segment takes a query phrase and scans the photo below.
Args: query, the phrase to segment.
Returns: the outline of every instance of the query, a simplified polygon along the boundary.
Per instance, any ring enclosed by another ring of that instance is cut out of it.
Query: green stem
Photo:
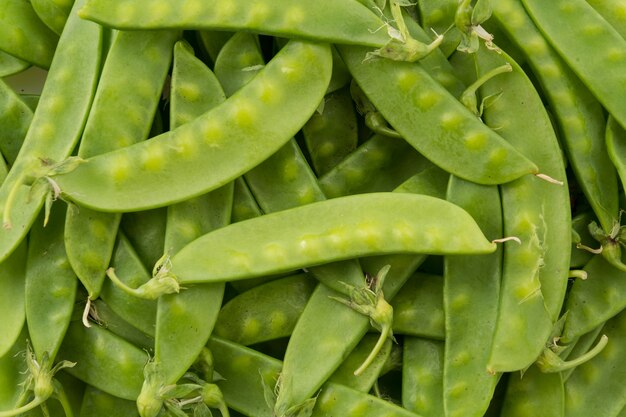
[[[55,384],[57,385],[56,390],[57,398],[61,405],[64,411],[66,417],[74,417],[73,411],[68,398],[64,390],[60,384]]]
[[[114,268],[111,267],[106,270],[106,274],[117,287],[128,294],[135,297],[141,297],[143,296],[142,292],[137,289],[132,288],[123,283],[116,274]]]
[[[361,375],[374,360],[384,345],[391,332],[391,325],[382,325],[380,336],[376,344],[366,359],[363,363],[354,373],[355,377]]]
[[[23,176],[17,179],[11,188],[7,197],[4,208],[3,213],[3,225],[4,229],[11,229],[12,225],[10,213],[13,206],[15,202],[17,194],[23,182],[22,183]]]
[[[574,368],[590,360],[600,353],[605,347],[608,343],[608,338],[606,335],[602,335],[596,346],[583,355],[582,355],[575,359],[567,361],[564,361],[557,371],[559,372]]]
[[[0,417],[9,417],[18,415],[24,413],[33,409],[45,402],[48,398],[35,398],[30,402],[21,407],[10,410],[0,411]]]

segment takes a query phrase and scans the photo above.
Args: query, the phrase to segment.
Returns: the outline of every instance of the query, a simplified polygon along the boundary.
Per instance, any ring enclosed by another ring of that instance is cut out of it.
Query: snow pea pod
[[[97,155],[147,139],[171,60],[172,47],[179,34],[175,32],[151,31],[119,32],[108,51],[93,103],[78,150],[78,156],[85,158]],[[65,243],[67,248],[69,260],[92,300],[99,296],[105,276],[105,271],[109,264],[121,216],[98,212],[87,208],[70,205],[65,223],[66,231]],[[150,264],[160,257],[161,246],[156,257]],[[138,252],[141,247],[133,242]],[[142,234],[151,229],[142,229]],[[134,235],[127,233],[129,239]]]
[[[23,142],[33,117],[33,112],[28,106],[4,81],[0,80],[0,125],[2,128],[2,137],[0,141],[0,151],[8,163],[12,165],[15,160]]]
[[[3,336],[0,340],[0,356],[5,355],[15,343],[25,322],[25,299],[24,295],[25,285],[25,272],[27,252],[27,245],[23,243],[4,261],[0,265],[0,283],[2,290],[0,293],[0,305],[2,309],[0,313],[2,320],[0,324],[0,332]]]
[[[472,219],[461,209],[442,200],[427,196],[397,193],[370,193],[318,202],[233,224],[205,235],[189,244],[173,257],[171,272],[179,278],[180,284],[225,281],[293,270],[298,268],[358,257],[389,253],[432,253],[481,254],[494,252],[496,244],[487,241]],[[301,218],[311,219],[306,224],[302,224]],[[412,214],[417,210],[422,214],[418,217]],[[259,236],[258,240],[249,236]]]
[[[73,0],[31,0],[31,5],[41,20],[53,31],[57,34],[60,35],[66,22],[74,2]]]
[[[402,377],[402,406],[410,411],[423,416],[439,416],[444,415],[443,391],[444,365],[444,342],[435,341],[413,337],[405,337],[403,348]]]
[[[618,121],[622,126],[626,126],[626,103],[623,99],[623,92],[626,85],[626,78],[623,70],[626,64],[626,40],[589,4],[584,0],[556,0],[548,3],[536,0],[522,0],[528,12],[555,49],[604,106]]]
[[[231,98],[191,122],[144,142],[88,159],[67,174],[55,176],[55,180],[68,198],[79,204],[105,211],[134,211],[172,204],[205,193],[230,181],[264,160],[286,142],[306,122],[322,98],[330,77],[331,54],[328,46],[291,40],[254,79]]]
[[[30,66],[30,63],[13,56],[3,51],[0,51],[0,77],[4,77],[18,73],[26,69]]]
[[[591,5],[595,10],[619,32],[622,37],[626,39],[626,8],[623,2],[619,0],[587,0],[587,3]]]
[[[496,184],[505,183],[527,174],[538,172],[536,165],[520,153],[497,134],[485,126],[453,96],[437,83],[424,69],[420,64],[400,62],[388,60],[378,60],[361,65],[368,48],[341,45],[337,48],[356,81],[371,101],[395,130],[424,156],[445,170],[467,180],[483,184]]]
[[[143,349],[148,352],[154,351],[154,338],[143,332],[122,318],[109,306],[101,299],[97,299],[91,303],[92,310],[91,313],[94,321],[99,325],[131,343]]]
[[[243,177],[239,177],[234,182],[234,192],[233,201],[232,218],[231,220],[233,223],[262,215],[262,211],[258,205]]]
[[[124,233],[135,250],[142,263],[147,269],[151,269],[163,254],[165,243],[166,222],[167,212],[166,208],[162,207],[156,209],[146,210],[136,212],[124,213],[120,222],[120,228]],[[101,213],[103,217],[107,215],[111,217],[117,215],[110,213]]]
[[[83,4],[77,1],[56,50],[39,103],[19,154],[7,179],[0,189],[0,210],[2,210],[5,229],[0,234],[0,260],[5,259],[24,237],[38,213],[44,201],[45,195],[42,189],[31,192],[30,187],[23,184],[26,178],[33,174],[32,170],[40,167],[42,158],[53,164],[67,157],[73,149],[82,131],[93,96],[100,69],[102,29],[97,25],[80,19],[74,11]]]
[[[524,375],[512,374],[508,381],[506,395],[501,413],[504,415],[514,417],[525,417],[531,415],[544,415],[554,417],[564,416],[564,386],[561,373],[542,373],[537,366],[532,366],[522,374]]]
[[[568,160],[583,192],[597,216],[603,229],[610,232],[618,215],[617,178],[614,166],[611,164],[604,138],[605,118],[600,104],[587,88],[569,68],[543,36],[523,7],[520,2],[512,0],[501,0],[493,2],[494,18],[521,50],[543,89],[544,97],[551,106],[551,110],[559,129],[561,142],[567,153]]]
[[[60,37],[47,27],[38,17],[29,1],[17,0],[7,0],[2,2],[0,9],[0,50],[43,68],[49,68]]]
[[[85,391],[83,398],[79,416],[82,417],[109,417],[113,415],[121,417],[138,417],[139,415],[136,406],[134,402],[116,397],[109,394],[94,387],[88,386]]]
[[[215,327],[214,334],[217,336],[245,346],[292,335],[291,333],[315,286],[315,281],[305,274],[298,274],[276,280],[253,288],[233,298],[221,308]],[[286,303],[275,304],[277,299],[290,301]]]
[[[489,370],[494,371],[511,371],[527,367],[539,356],[558,317],[564,299],[569,271],[571,224],[567,187],[550,183],[533,176],[528,176],[501,186],[504,227],[504,236],[515,236],[521,240],[521,244],[510,244],[504,254],[499,310],[493,345],[489,361]],[[501,96],[483,111],[487,126],[497,127],[500,134],[519,150],[537,163],[541,171],[553,178],[564,181],[566,177],[562,156],[551,122],[535,89],[520,67],[503,53],[499,54],[482,47],[476,54],[477,64],[481,74],[508,61],[514,71],[499,75],[480,87],[483,96],[497,94]]]
[[[376,30],[384,26],[383,21],[355,0],[339,1],[324,0],[313,2],[287,0],[261,1],[238,0],[225,3],[215,0],[197,0],[181,2],[165,3],[158,0],[117,0],[113,2],[106,0],[90,0],[81,11],[81,16],[105,25],[123,29],[160,29],[167,28],[190,29],[206,29],[230,31],[248,31],[289,38],[305,38],[333,43],[354,43],[380,47],[385,45],[390,38],[384,30]],[[336,19],[341,16],[343,24],[337,26]]]
[[[30,339],[37,358],[40,362],[46,353],[53,361],[69,325],[75,301],[78,281],[74,272],[69,264],[63,242],[65,207],[57,206],[52,211],[50,224],[44,228],[42,223],[34,225],[29,237],[29,244],[27,261],[25,295],[26,293],[26,316]]]

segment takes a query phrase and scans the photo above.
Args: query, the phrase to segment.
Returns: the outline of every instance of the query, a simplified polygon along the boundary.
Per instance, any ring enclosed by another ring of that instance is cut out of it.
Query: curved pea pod
[[[120,417],[139,417],[135,402],[119,398],[111,395],[94,387],[88,386],[85,391],[83,398],[79,416],[82,417],[109,417],[113,415]]]
[[[128,239],[144,266],[149,269],[160,259],[164,252],[167,215],[167,209],[163,207],[160,208],[128,213],[123,213],[120,223],[120,228]],[[110,213],[99,213],[105,216],[115,216]]]
[[[26,273],[26,316],[30,338],[36,357],[40,362],[46,354],[53,361],[61,344],[70,322],[75,302],[78,280],[68,261],[63,240],[64,229],[65,207],[57,206],[51,211],[51,222],[45,229],[42,223],[35,225],[30,233]]]
[[[391,302],[394,311],[393,334],[421,337],[438,340],[445,340],[444,321],[443,290],[443,277],[419,272],[415,272],[403,286]]]
[[[450,56],[456,49],[461,40],[461,34],[454,25],[455,15],[458,5],[458,0],[446,0],[435,2],[431,1],[421,2],[417,4],[420,12],[421,24],[426,30],[431,30],[437,33],[445,33],[444,40],[439,48],[446,56]]]
[[[13,56],[3,51],[0,51],[0,77],[4,77],[18,73],[26,69],[30,66],[30,63]]]
[[[561,373],[542,373],[537,366],[532,366],[521,375],[517,373],[511,374],[509,378],[501,415],[516,417],[525,417],[529,415],[544,415],[554,417],[564,416],[564,386]]]
[[[264,66],[264,62],[257,35],[245,32],[238,32],[228,39],[220,50],[215,60],[214,72],[222,87],[225,95],[229,97],[246,84],[251,81],[259,70]]]
[[[148,358],[145,351],[131,344],[105,329],[98,326],[87,328],[79,321],[70,324],[58,354],[59,360],[68,360],[76,362],[75,366],[65,371],[92,386],[117,397],[128,400],[135,400],[140,392],[143,380],[143,368]]]
[[[614,381],[623,381],[626,376],[626,363],[623,359],[626,354],[626,310],[622,312],[607,322],[601,332],[608,337],[608,343],[600,353],[590,360],[580,365],[572,372],[565,385],[565,416],[579,417],[592,415],[617,416],[626,404],[626,386]]]
[[[304,273],[279,279],[253,288],[237,296],[224,305],[220,311],[213,334],[219,337],[244,345],[250,345],[290,335],[315,286],[315,281]],[[283,300],[289,300],[289,302],[277,304],[276,299]]]
[[[431,77],[420,64],[378,60],[362,64],[367,48],[353,46],[338,46],[339,51],[354,78],[371,101],[395,130],[424,156],[445,170],[464,179],[483,184],[499,184],[508,182],[527,174],[538,172],[537,166],[485,125]]]
[[[232,216],[231,220],[233,223],[251,218],[261,216],[262,212],[243,177],[239,177],[234,182],[234,190]]]
[[[91,304],[91,314],[98,325],[102,326],[111,332],[133,344],[143,349],[147,352],[152,352],[154,349],[154,338],[141,331],[136,327],[125,320],[101,299],[96,299]]]
[[[0,323],[0,332],[3,336],[0,339],[0,356],[6,354],[16,341],[25,322],[25,298],[24,294],[25,286],[25,274],[27,247],[25,243],[17,248],[12,255],[0,264],[0,283],[2,290],[0,293],[0,305],[2,309],[0,316],[2,320]]]
[[[587,3],[591,5],[606,21],[610,23],[613,27],[622,37],[626,39],[626,16],[624,3],[619,0],[587,0]]]
[[[82,131],[93,96],[100,68],[102,31],[98,25],[79,19],[74,12],[70,17],[56,50],[39,103],[19,154],[7,179],[0,189],[0,207],[2,211],[5,228],[0,235],[0,260],[6,258],[25,236],[43,204],[46,195],[42,189],[32,191],[24,182],[41,164],[42,158],[53,164],[67,157],[73,149]],[[74,10],[81,5],[82,1],[77,1]]]
[[[572,246],[570,264],[570,269],[582,268],[590,261],[594,254],[588,250],[587,250],[582,247],[592,247],[597,244],[591,235],[588,226],[595,218],[591,211],[587,211],[578,214],[572,217]]]
[[[564,298],[567,284],[571,239],[571,220],[567,187],[549,182],[533,176],[528,176],[501,186],[504,227],[504,235],[520,238],[521,244],[510,243],[504,255],[499,308],[493,345],[488,366],[491,371],[511,371],[526,368],[539,356],[559,315]],[[489,126],[498,128],[499,133],[520,151],[536,162],[542,172],[557,180],[566,180],[561,152],[551,122],[535,89],[520,67],[503,53],[500,54],[481,48],[476,55],[478,68],[484,73],[509,61],[514,71],[497,76],[481,87],[481,95],[486,96],[496,94],[501,96],[483,111],[485,120]]]
[[[587,274],[587,280],[576,279],[570,291],[565,306],[567,312],[562,339],[566,343],[571,342],[617,314],[626,307],[626,273],[612,266],[606,260],[599,256],[594,256],[587,264],[584,269]]]
[[[626,103],[623,99],[623,92],[626,85],[623,68],[626,64],[626,40],[589,4],[583,0],[558,0],[547,3],[535,0],[522,0],[528,12],[555,49],[604,106],[618,121],[622,126],[626,126]]]
[[[0,357],[0,410],[4,410],[13,409],[20,395],[22,390],[19,384],[25,380],[28,369],[24,360],[16,360],[16,357],[25,352],[27,343],[28,335],[26,326],[23,326],[23,329],[12,345]]]
[[[123,29],[188,28],[233,31],[248,31],[289,38],[305,38],[333,43],[363,44],[380,47],[386,44],[390,37],[384,30],[376,30],[384,26],[384,22],[376,15],[354,0],[337,2],[330,0],[325,0],[314,2],[282,0],[266,1],[251,3],[245,0],[238,0],[225,3],[215,0],[194,0],[179,4],[164,3],[156,0],[144,0],[140,2],[129,0],[117,0],[113,2],[106,0],[90,0],[81,11],[81,16],[105,25]],[[342,25],[335,24],[338,18],[342,19]]]
[[[0,50],[43,68],[49,68],[56,48],[59,37],[41,21],[35,12],[30,2],[19,0],[5,0],[0,8]]]
[[[57,34],[60,35],[66,22],[73,5],[74,0],[31,0],[31,5],[41,20],[53,31]]]
[[[0,151],[9,164],[13,164],[21,147],[33,117],[33,112],[28,106],[4,81],[0,80],[0,126],[2,129],[2,133],[0,137]]]
[[[402,370],[402,406],[410,411],[423,416],[437,416],[444,415],[443,391],[444,363],[444,342],[435,341],[413,337],[404,338]]]
[[[487,410],[498,380],[498,376],[485,372],[489,359],[498,313],[498,300],[500,292],[500,282],[502,278],[502,254],[508,247],[487,256],[452,256],[444,257],[444,289],[443,293],[445,314],[445,349],[443,379],[443,403],[447,416],[480,417]],[[501,197],[498,187],[474,184],[451,176],[447,192],[447,199],[468,211],[487,236],[496,239],[503,235],[502,211]],[[506,245],[517,245],[514,241]]]
[[[540,32],[520,2],[511,0],[500,0],[494,3],[494,18],[506,33],[521,50],[543,90],[544,98],[550,105],[558,130],[562,144],[567,154],[568,161],[583,192],[605,231],[610,232],[618,215],[618,200],[617,177],[615,167],[611,164],[605,141],[605,117],[600,103],[561,58]]]
[[[212,190],[232,180],[264,160],[293,136],[312,114],[322,98],[330,77],[331,55],[328,45],[290,41],[252,81],[225,102],[192,121],[148,141],[86,160],[69,173],[54,177],[66,196],[79,204],[104,211],[134,211],[172,204]]]
[[[363,256],[391,253],[432,253],[481,254],[494,252],[496,244],[486,240],[472,218],[460,208],[443,200],[421,195],[394,193],[371,193],[318,202],[233,224],[205,235],[189,244],[172,258],[172,273],[177,276],[181,283],[219,282],[288,271],[304,267]],[[301,223],[303,218],[311,219],[305,224]],[[249,239],[256,234],[260,239]]]

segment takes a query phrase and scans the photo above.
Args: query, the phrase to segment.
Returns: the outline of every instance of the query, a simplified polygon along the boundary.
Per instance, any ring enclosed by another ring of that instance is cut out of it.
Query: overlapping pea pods
[[[6,1],[0,10],[0,77],[16,73],[32,65],[51,69],[37,108],[0,83],[1,151],[10,168],[0,192],[5,230],[0,236],[3,323],[0,350],[1,417],[44,403],[51,415],[207,415],[209,408],[252,416],[325,415],[479,416],[486,415],[587,415],[602,406],[602,415],[617,416],[626,408],[624,391],[611,384],[624,376],[624,297],[617,173],[623,182],[624,60],[623,4],[611,0],[556,1],[545,7],[532,0],[493,0],[493,27],[501,37],[493,45],[480,25],[488,14],[485,0],[404,5],[379,1],[184,2],[101,0],[68,0]],[[470,109],[457,102],[465,86],[495,68],[513,69],[486,81]],[[169,122],[160,122],[159,95],[172,57]],[[40,370],[19,393],[20,364],[9,359],[24,350],[29,365]],[[372,58],[373,47],[393,58],[430,54],[417,64]],[[580,29],[572,36],[548,21],[558,18]],[[520,67],[494,45],[504,46],[530,67]],[[520,239],[500,249],[490,240],[505,236]],[[58,196],[72,202],[67,210],[49,205]],[[424,32],[421,25],[444,32],[444,42],[435,34]],[[67,159],[80,136],[79,158]],[[487,37],[487,44],[468,54],[480,37]],[[552,125],[541,99],[547,102],[556,122]],[[363,124],[354,124],[355,109],[363,113]],[[566,287],[568,275],[586,278]],[[49,402],[40,389],[54,385]],[[262,355],[261,350],[285,358],[282,362]],[[373,396],[394,398],[403,409]],[[214,62],[215,77],[200,58]],[[78,95],[70,101],[61,92],[71,90]],[[563,155],[574,175],[564,170]],[[37,386],[39,376],[51,384]],[[570,221],[570,200],[576,220]]]

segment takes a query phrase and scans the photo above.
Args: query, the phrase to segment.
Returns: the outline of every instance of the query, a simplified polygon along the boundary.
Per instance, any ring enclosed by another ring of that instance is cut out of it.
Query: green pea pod
[[[138,31],[118,33],[108,51],[93,103],[78,150],[78,157],[85,158],[97,155],[144,140],[148,137],[151,125],[171,61],[171,49],[179,34],[175,32],[152,32]],[[85,208],[69,205],[66,220],[66,235],[65,239],[69,260],[92,300],[98,297],[105,277],[105,271],[109,264],[120,220],[120,215],[105,214]],[[163,246],[159,246],[157,255],[149,264],[160,257]],[[133,241],[136,249],[140,251],[141,247]],[[145,228],[140,233],[148,234]],[[129,238],[135,235],[128,233]]]
[[[529,160],[493,131],[485,126],[468,110],[441,86],[418,64],[379,60],[362,65],[367,49],[362,47],[350,46],[339,46],[339,51],[356,81],[371,101],[395,130],[423,155],[445,170],[462,178],[482,184],[496,184],[505,183],[527,174],[538,172],[536,165]]]
[[[215,60],[215,74],[224,90],[225,95],[229,97],[242,87],[253,79],[256,74],[264,65],[264,61],[261,52],[258,37],[254,34],[243,32],[238,32],[228,39],[220,50]]]
[[[561,373],[542,373],[537,366],[531,366],[528,370],[524,371],[522,375],[515,373],[510,375],[507,387],[506,395],[501,413],[504,415],[514,417],[524,417],[530,415],[542,415],[558,417],[564,416],[564,385]]]
[[[120,227],[137,253],[138,257],[147,269],[151,269],[162,256],[164,252],[167,215],[167,209],[163,207],[160,208],[128,213],[123,213],[120,223]],[[104,216],[114,217],[117,214],[107,213],[99,213]]]
[[[4,77],[12,75],[20,72],[26,69],[30,66],[30,63],[13,56],[3,51],[0,51],[0,77]]]
[[[439,340],[445,340],[444,308],[443,303],[443,277],[417,272],[411,276],[391,302],[394,311],[393,326],[393,334],[411,336]]]
[[[234,194],[233,198],[232,221],[233,223],[262,215],[262,211],[258,205],[243,177],[239,177],[234,182]]]
[[[2,136],[0,142],[0,151],[9,164],[13,164],[21,147],[33,117],[33,112],[27,105],[4,81],[0,80],[0,120],[0,126],[2,126]]]
[[[22,0],[7,0],[2,3],[0,10],[0,50],[43,68],[50,68],[59,37],[40,20],[30,3]]]
[[[128,400],[135,400],[140,392],[143,380],[143,368],[147,360],[146,352],[122,339],[105,329],[98,326],[87,328],[79,321],[70,324],[58,355],[59,359],[70,360],[76,362],[75,366],[66,370],[70,374],[92,386],[114,396]]]
[[[105,328],[120,337],[148,352],[154,351],[154,338],[141,331],[136,327],[125,320],[101,299],[95,299],[91,305],[91,314],[94,321],[99,325]]]
[[[626,272],[614,267],[600,256],[594,256],[587,264],[584,269],[587,274],[587,280],[575,280],[569,293],[565,307],[567,312],[562,339],[566,343],[571,342],[622,311],[626,306]]]
[[[26,326],[20,327],[21,333],[15,339],[13,345],[0,356],[0,410],[5,410],[12,409],[15,405],[19,398],[22,390],[19,384],[24,381],[27,370],[25,361],[16,360],[16,356],[26,351],[28,335]]]
[[[510,243],[504,254],[499,310],[493,345],[488,366],[491,371],[511,371],[526,368],[539,356],[559,315],[564,298],[567,282],[571,241],[571,220],[567,187],[549,182],[533,176],[528,176],[501,186],[504,227],[504,236],[519,237],[521,244]],[[499,54],[482,47],[476,54],[477,64],[481,74],[506,62],[512,66],[513,71],[494,78],[481,87],[481,95],[501,94],[483,113],[488,126],[497,127],[500,134],[519,150],[537,163],[541,172],[553,178],[564,181],[566,177],[561,152],[551,122],[535,89],[520,67],[503,53]]]
[[[461,33],[454,25],[455,15],[458,5],[458,0],[446,0],[435,2],[431,1],[421,2],[417,4],[420,12],[421,24],[426,30],[431,30],[436,33],[444,33],[444,40],[439,48],[446,56],[450,56],[456,49],[461,40]]]
[[[90,0],[81,12],[81,17],[93,20],[104,25],[124,29],[189,28],[234,31],[248,31],[289,38],[297,37],[333,43],[357,43],[380,47],[386,44],[390,37],[384,30],[376,30],[384,26],[384,22],[356,1],[343,1],[339,2],[326,0],[313,2],[281,0],[269,2],[263,1],[252,5],[248,2],[239,0],[226,3],[214,0],[204,1],[195,0],[178,5],[151,0],[143,0],[139,3],[132,0],[120,0],[113,2],[98,0]],[[336,19],[344,16],[342,25],[336,25]]]
[[[121,417],[139,417],[138,411],[134,402],[116,397],[109,394],[96,388],[89,386],[85,391],[83,398],[79,416],[82,417],[109,417],[113,415]]]
[[[61,344],[70,322],[75,302],[78,280],[68,261],[63,242],[65,207],[59,206],[53,209],[51,215],[51,222],[45,229],[42,223],[35,225],[31,231],[28,252],[26,274],[26,316],[30,338],[36,357],[40,362],[45,354],[53,361]]]
[[[89,159],[65,175],[56,176],[55,179],[67,197],[82,205],[105,211],[134,211],[172,204],[215,189],[245,172],[265,159],[289,140],[311,115],[321,100],[330,78],[331,53],[328,46],[291,40],[254,79],[235,95],[193,121],[145,142]]]
[[[617,178],[614,166],[611,164],[604,138],[605,117],[599,102],[571,70],[544,37],[525,10],[521,2],[510,0],[499,0],[493,4],[494,18],[506,33],[521,50],[542,87],[544,98],[549,103],[559,130],[561,142],[567,154],[568,161],[583,192],[605,231],[610,232],[618,215]]]
[[[613,26],[615,30],[619,32],[622,37],[626,39],[626,15],[624,12],[624,4],[618,0],[588,0],[587,3],[591,5],[601,16]]]
[[[444,365],[444,346],[442,342],[412,337],[404,338],[402,370],[402,404],[404,408],[419,415],[428,416],[444,415],[443,391]]]
[[[233,224],[205,235],[188,245],[172,258],[172,273],[177,276],[181,284],[207,282],[219,282],[288,271],[303,267],[358,257],[389,253],[445,253],[468,254],[492,253],[497,245],[486,240],[471,218],[461,209],[449,203],[432,197],[408,194],[370,193],[370,194],[345,197],[310,204]],[[416,209],[420,211],[420,218],[412,215]],[[301,223],[302,218],[312,219],[305,224]],[[261,240],[249,239],[253,235],[259,236]]]
[[[579,366],[572,372],[565,385],[565,415],[575,417],[588,416],[592,413],[605,416],[617,416],[626,404],[626,388],[621,384],[615,384],[614,381],[622,380],[626,374],[626,363],[622,360],[626,352],[626,312],[623,311],[606,323],[601,333],[608,337],[608,342],[604,349],[595,357]]]
[[[73,5],[74,0],[30,0],[33,8],[41,20],[54,32],[59,35],[61,34]]]
[[[626,104],[621,93],[624,88],[623,69],[626,64],[626,40],[589,4],[584,0],[557,0],[547,3],[536,0],[522,0],[528,12],[555,49],[603,105],[616,119],[622,126],[626,126]],[[602,78],[596,75],[602,73]]]
[[[23,183],[40,167],[42,158],[53,164],[66,158],[73,149],[82,131],[95,90],[95,86],[100,72],[102,30],[99,26],[78,18],[75,11],[82,5],[82,1],[77,1],[56,50],[39,103],[19,154],[7,179],[0,189],[0,207],[2,211],[5,228],[0,235],[0,260],[5,259],[25,236],[43,204],[46,194],[41,188],[33,191]]]

